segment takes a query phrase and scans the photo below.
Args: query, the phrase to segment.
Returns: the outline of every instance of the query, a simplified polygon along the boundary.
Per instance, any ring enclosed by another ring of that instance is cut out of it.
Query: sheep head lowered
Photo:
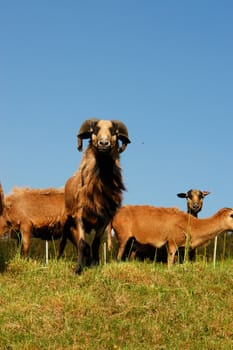
[[[95,237],[92,244],[92,248],[93,262],[98,262],[99,258],[99,251],[100,239],[110,221],[111,221],[122,202],[122,192],[125,188],[122,178],[121,169],[119,163],[120,153],[124,151],[130,142],[126,126],[122,122],[115,120],[107,120],[89,119],[82,124],[78,133],[78,150],[82,151],[84,139],[90,139],[89,144],[83,155],[83,158],[77,171],[71,178],[67,180],[65,187],[65,203],[67,218],[67,228],[66,232],[70,232],[76,245],[78,254],[78,263],[76,273],[82,273],[83,253],[87,244],[85,237],[85,233],[95,232]]]
[[[12,238],[16,238],[19,244],[21,238],[22,245],[21,248],[21,253],[26,257],[29,251],[30,243],[32,236],[43,239],[49,240],[61,238],[63,233],[63,227],[67,217],[63,217],[64,211],[64,189],[46,188],[48,189],[35,189],[14,187],[11,193],[5,196],[0,185],[0,235],[7,233],[9,233]]]
[[[196,190],[191,189],[185,193],[178,193],[177,196],[181,198],[186,198],[187,202],[187,212],[196,217],[197,217],[197,214],[201,211],[203,204],[203,199],[211,192],[206,191]]]
[[[113,227],[119,244],[118,257],[119,261],[122,257],[128,240],[134,237],[139,244],[148,245],[159,248],[163,246],[167,243],[168,253],[168,265],[173,264],[176,251],[180,247],[185,247],[188,237],[190,241],[190,247],[193,249],[203,245],[213,238],[228,230],[232,230],[233,226],[233,208],[223,208],[210,217],[203,219],[199,219],[176,208],[162,208],[145,205],[127,205],[121,207],[116,214],[112,222]]]

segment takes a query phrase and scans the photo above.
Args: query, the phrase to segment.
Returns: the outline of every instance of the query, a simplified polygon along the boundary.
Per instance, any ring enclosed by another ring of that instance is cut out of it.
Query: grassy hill
[[[17,255],[6,264],[6,270],[0,274],[0,349],[58,349],[130,349],[165,349],[208,349],[229,350],[233,348],[233,261],[230,259],[217,263],[215,270],[212,263],[199,262],[176,265],[168,272],[166,265],[143,262],[111,262],[106,265],[87,269],[81,277],[74,274],[75,262],[69,259],[59,260],[51,259],[47,267],[42,260],[31,259],[25,260]]]

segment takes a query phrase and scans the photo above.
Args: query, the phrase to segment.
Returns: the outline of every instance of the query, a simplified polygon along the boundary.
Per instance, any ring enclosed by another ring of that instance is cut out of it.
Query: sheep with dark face
[[[181,198],[186,198],[187,202],[187,212],[194,216],[195,217],[197,217],[199,212],[201,211],[203,204],[204,197],[211,193],[207,191],[204,191],[191,189],[185,193],[178,193],[177,196]]]
[[[65,187],[65,205],[67,217],[67,226],[71,233],[77,248],[78,258],[76,273],[81,274],[83,267],[83,254],[88,242],[85,238],[85,233],[89,233],[95,231],[95,236],[92,245],[92,254],[93,262],[97,263],[99,260],[99,252],[100,240],[107,226],[114,216],[117,210],[121,206],[122,200],[122,192],[125,188],[122,178],[121,169],[119,163],[120,153],[124,151],[130,141],[128,135],[127,127],[121,122],[116,120],[105,120],[91,119],[85,121],[81,126],[78,135],[78,150],[82,152],[83,139],[90,139],[89,145],[85,151],[79,167],[77,171],[72,177],[67,180]],[[66,238],[66,234],[64,234],[61,245],[65,244]]]
[[[188,213],[195,217],[198,217],[198,213],[202,210],[204,197],[210,194],[210,192],[208,191],[204,191],[193,189],[191,189],[185,193],[179,193],[176,195],[180,198],[186,198],[187,204],[187,213]],[[196,257],[196,249],[190,249],[189,252],[189,260],[194,261]],[[185,253],[184,248],[181,247],[179,250],[179,254],[182,261],[183,258]]]

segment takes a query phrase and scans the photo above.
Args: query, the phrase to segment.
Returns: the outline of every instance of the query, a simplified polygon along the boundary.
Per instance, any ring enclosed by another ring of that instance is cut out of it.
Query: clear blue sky
[[[221,207],[228,206],[233,207],[233,10],[233,1],[197,0],[193,1],[101,0],[78,0],[54,1],[11,0],[0,3],[0,179],[7,194],[15,185],[38,188],[63,186],[68,178],[76,171],[82,156],[76,149],[76,136],[82,122],[91,117],[103,119],[119,119],[127,125],[132,142],[121,156],[124,181],[128,191],[124,193],[124,203],[179,207],[186,210],[185,200],[176,197],[177,193],[194,188],[211,191],[211,195],[206,197],[201,217],[209,216]]]

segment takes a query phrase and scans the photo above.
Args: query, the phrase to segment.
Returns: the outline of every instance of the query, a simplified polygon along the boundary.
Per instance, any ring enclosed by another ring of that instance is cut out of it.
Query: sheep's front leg
[[[79,234],[75,235],[73,231],[74,229],[74,227],[72,227],[73,223],[71,218],[68,218],[65,223],[64,225],[62,238],[60,242],[59,248],[58,259],[61,257],[64,251],[65,247],[67,243],[67,239],[69,239],[76,247],[78,250],[78,235]],[[77,241],[75,238],[76,235],[77,236]]]
[[[92,261],[92,265],[97,265],[99,262],[99,256],[100,242],[100,238],[99,236],[95,236],[95,237],[92,244],[92,255],[93,253]]]
[[[82,219],[78,219],[77,221],[76,228],[73,232],[73,237],[77,243],[76,243],[78,255],[78,258],[76,270],[75,272],[80,275],[82,273],[83,269],[83,260],[84,256],[85,256],[87,264],[90,265],[91,255],[90,247],[85,238],[85,232],[83,224]]]
[[[169,270],[174,263],[175,256],[177,248],[174,244],[175,243],[169,243],[168,241],[168,259],[167,257],[168,261],[167,259],[168,267]]]
[[[73,236],[75,239],[77,243],[77,248],[78,258],[76,270],[75,272],[80,275],[82,273],[83,269],[83,262],[84,252],[86,244],[85,240],[84,229],[81,217],[80,219],[76,220],[76,228],[73,232]]]
[[[83,260],[85,245],[85,241],[82,239],[80,239],[78,245],[78,257],[77,266],[75,272],[80,275],[82,273],[83,269]]]
[[[22,241],[21,254],[24,256],[22,257],[27,257],[29,252],[30,242],[31,237],[32,225],[28,223],[23,223],[20,228]]]

